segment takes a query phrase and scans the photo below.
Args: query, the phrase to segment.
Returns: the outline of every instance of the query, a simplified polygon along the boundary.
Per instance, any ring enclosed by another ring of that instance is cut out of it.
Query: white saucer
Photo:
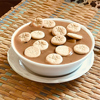
[[[19,75],[23,76],[23,77],[33,81],[45,83],[58,83],[67,82],[75,79],[78,78],[84,74],[88,71],[90,71],[88,70],[92,67],[94,59],[94,52],[91,53],[91,54],[83,63],[77,70],[71,73],[64,76],[56,77],[46,77],[38,75],[26,69],[19,59],[17,55],[15,53],[12,48],[10,48],[7,54],[7,58],[9,63],[13,70],[19,74]]]

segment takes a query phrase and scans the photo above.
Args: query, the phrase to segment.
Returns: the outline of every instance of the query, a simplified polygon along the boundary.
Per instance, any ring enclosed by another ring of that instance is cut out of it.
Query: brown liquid
[[[30,27],[29,25],[21,29],[15,37],[14,39],[14,43],[16,48],[20,54],[29,59],[35,62],[46,64],[47,64],[46,60],[45,60],[47,55],[51,53],[54,53],[55,51],[56,46],[52,45],[50,41],[51,41],[51,39],[53,36],[51,32],[51,29],[44,28]],[[29,32],[34,31],[36,30],[40,30],[44,32],[45,33],[45,37],[42,39],[45,40],[49,43],[49,45],[48,49],[47,49],[43,51],[41,51],[41,55],[39,57],[35,58],[29,58],[24,55],[24,51],[27,47],[32,46],[35,41],[38,41],[36,40],[31,39],[28,43],[23,43],[19,40],[18,35],[23,32]],[[83,39],[81,40],[79,40],[75,43],[73,43],[66,41],[67,42],[63,45],[66,45],[72,48],[73,49],[74,45],[78,44],[82,43],[80,44],[86,44],[91,50],[92,45],[92,41],[89,35],[82,29],[81,28],[80,32],[77,32],[77,34],[79,34],[83,36]],[[63,57],[63,62],[60,64],[64,64],[73,62],[78,60],[85,56],[86,55],[81,55],[74,53],[74,50],[73,53],[73,54],[69,56],[65,57]],[[66,26],[69,24],[65,22],[55,21],[56,23],[56,25],[64,26],[66,29]],[[66,37],[67,39],[69,38],[67,37]]]

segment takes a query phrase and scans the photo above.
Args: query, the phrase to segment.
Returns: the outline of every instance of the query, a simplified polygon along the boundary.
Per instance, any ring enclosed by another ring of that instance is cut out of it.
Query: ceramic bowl
[[[82,29],[86,31],[89,35],[92,41],[92,47],[88,54],[82,58],[74,62],[66,64],[55,65],[45,64],[38,63],[30,60],[21,55],[16,49],[14,43],[14,38],[18,31],[22,29],[24,27],[30,24],[31,23],[28,23],[24,25],[17,29],[14,33],[11,39],[11,45],[14,51],[22,62],[27,68],[35,73],[40,74],[38,75],[49,76],[59,76],[63,75],[68,74],[74,71],[78,68],[79,68],[79,67],[89,56],[93,50],[95,42],[94,43],[94,38],[92,34],[85,26],[81,25]],[[53,20],[62,21],[63,21],[70,23],[74,21],[69,20],[54,18],[53,19]],[[51,19],[53,18],[48,18]],[[48,19],[43,19],[46,20]]]

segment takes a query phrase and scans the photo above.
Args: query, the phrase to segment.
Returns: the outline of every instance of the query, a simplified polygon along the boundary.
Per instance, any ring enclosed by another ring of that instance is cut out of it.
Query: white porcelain
[[[21,28],[30,24],[31,23],[28,23],[24,25],[17,29],[14,33],[11,40],[11,45],[13,49],[18,56],[19,58],[23,63],[26,67],[32,71],[41,75],[48,76],[58,76],[67,74],[72,72],[76,70],[84,61],[88,56],[89,58],[89,56],[93,50],[95,42],[94,43],[94,38],[92,34],[85,26],[81,25],[82,29],[86,31],[88,33],[92,40],[92,44],[93,44],[91,49],[90,51],[86,56],[79,60],[72,63],[66,64],[55,65],[43,64],[35,62],[32,61],[26,58],[20,54],[19,53],[16,49],[14,45],[14,38],[17,33]],[[63,19],[53,18],[54,19],[52,20],[57,20],[66,22],[70,23],[74,21],[72,21]],[[52,18],[48,18],[51,19],[52,19]],[[47,20],[46,18],[45,20]]]
[[[15,52],[14,52],[12,48],[10,48],[7,54],[7,58],[10,65],[14,71],[23,77],[33,81],[45,83],[58,83],[67,82],[75,79],[78,78],[87,72],[88,72],[91,67],[92,67],[94,59],[94,52],[91,52],[91,53],[88,58],[84,61],[80,67],[72,73],[62,76],[58,77],[44,77],[36,74],[29,70],[27,70],[27,69],[22,63],[19,59],[19,58]]]

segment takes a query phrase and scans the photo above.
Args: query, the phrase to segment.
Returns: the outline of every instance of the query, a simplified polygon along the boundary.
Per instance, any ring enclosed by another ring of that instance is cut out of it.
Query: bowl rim
[[[85,54],[87,55],[78,60],[77,61],[66,64],[59,64],[55,65],[51,64],[44,64],[32,61],[27,58],[26,58],[19,53],[16,49],[14,45],[14,37],[15,37],[17,32],[22,28],[30,24],[32,22],[29,22],[19,27],[13,34],[11,38],[11,46],[15,52],[20,58],[25,60],[25,61],[38,66],[47,67],[62,67],[68,65],[72,65],[82,60],[83,60],[88,57],[88,56],[93,50],[95,43],[95,41],[93,35],[90,31],[90,30],[85,27],[85,26],[80,24],[81,28],[85,31],[87,32],[90,37],[92,42],[92,46],[91,49],[88,54]],[[77,22],[67,19],[55,18],[47,18],[42,20],[51,20],[58,21],[62,21],[70,23],[74,22],[77,23]],[[78,24],[79,24],[79,23],[78,22]]]

